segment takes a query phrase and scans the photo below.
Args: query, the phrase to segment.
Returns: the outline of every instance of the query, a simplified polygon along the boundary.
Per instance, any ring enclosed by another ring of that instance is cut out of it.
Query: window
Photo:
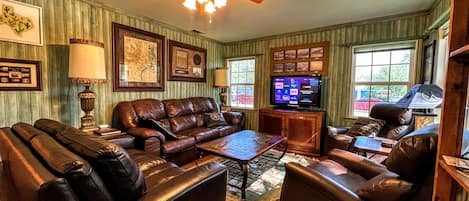
[[[411,42],[378,45],[354,47],[352,80],[353,96],[351,114],[354,116],[368,116],[372,106],[380,102],[396,102],[406,94],[408,90],[413,84],[415,60],[415,51],[416,41]]]
[[[254,95],[255,73],[255,58],[240,58],[238,59],[229,59],[227,63],[230,71],[230,96],[229,101],[231,106],[237,108],[254,108]]]

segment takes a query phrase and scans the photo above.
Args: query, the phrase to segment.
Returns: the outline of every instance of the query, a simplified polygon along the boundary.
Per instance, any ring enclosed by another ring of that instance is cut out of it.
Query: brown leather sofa
[[[399,107],[395,104],[387,103],[378,103],[372,107],[369,116],[372,118],[383,120],[386,122],[377,137],[382,137],[391,139],[396,140],[400,139],[408,134],[413,131],[412,114],[411,110]],[[346,134],[349,129],[348,127],[335,127],[329,126],[328,129],[325,140],[325,149],[326,153],[333,149],[349,150],[354,137]]]
[[[225,200],[226,190],[227,168],[217,163],[210,163],[187,171],[152,154],[148,154],[141,150],[134,149],[135,142],[134,137],[117,138],[113,143],[94,136],[89,135],[71,127],[52,120],[42,119],[35,122],[34,127],[24,123],[18,123],[9,128],[0,128],[0,153],[2,158],[3,172],[2,178],[6,178],[7,184],[1,184],[9,188],[1,190],[8,193],[7,200],[16,201],[65,201],[128,201],[139,200],[144,201],[177,200]],[[211,193],[207,194],[205,189],[210,189]]]
[[[205,127],[204,113],[218,112],[218,107],[213,98],[205,97],[195,97],[193,98],[164,100],[148,99],[120,102],[115,108],[113,112],[113,127],[124,130],[129,134],[136,137],[137,146],[138,148],[162,157],[179,165],[180,166],[195,159],[195,144],[212,140],[233,133],[242,129],[244,121],[244,117],[243,113],[237,112],[227,112],[222,114],[229,125],[210,128]],[[179,140],[167,140],[165,136],[155,129],[144,128],[139,121],[142,117],[159,121],[163,123],[168,130],[178,136]]]
[[[369,201],[424,201],[431,200],[433,183],[435,161],[437,149],[438,129],[438,125],[432,125],[413,132],[400,140],[393,148],[389,156],[384,165],[372,162],[366,158],[360,156],[349,152],[337,149],[332,150],[327,156],[327,159],[310,165],[306,167],[300,165],[296,163],[290,163],[286,164],[286,174],[281,194],[281,201],[293,200],[298,201],[306,201],[312,198],[317,201],[360,201],[364,200]]]

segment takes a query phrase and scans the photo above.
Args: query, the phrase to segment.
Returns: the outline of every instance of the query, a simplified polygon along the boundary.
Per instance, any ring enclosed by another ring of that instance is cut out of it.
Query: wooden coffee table
[[[280,135],[274,135],[248,130],[243,130],[221,138],[208,142],[202,144],[196,145],[197,149],[202,152],[212,154],[238,162],[243,172],[243,181],[241,187],[229,184],[234,187],[241,189],[242,195],[242,199],[246,199],[246,189],[248,174],[248,163],[272,148],[282,143],[284,146],[283,154],[278,158],[281,159],[286,152],[287,148],[286,138]]]

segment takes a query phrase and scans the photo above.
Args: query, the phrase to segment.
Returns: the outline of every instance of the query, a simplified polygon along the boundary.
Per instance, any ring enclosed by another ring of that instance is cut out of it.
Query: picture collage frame
[[[330,42],[322,42],[318,43],[302,45],[274,48],[271,49],[271,75],[299,75],[316,74],[320,74],[327,77],[328,70],[329,48]]]

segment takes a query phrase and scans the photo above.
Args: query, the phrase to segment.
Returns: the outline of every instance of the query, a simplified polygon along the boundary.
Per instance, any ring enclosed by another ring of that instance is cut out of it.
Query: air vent
[[[195,30],[192,30],[193,33],[201,34],[205,34],[204,33],[200,31],[193,29]]]

